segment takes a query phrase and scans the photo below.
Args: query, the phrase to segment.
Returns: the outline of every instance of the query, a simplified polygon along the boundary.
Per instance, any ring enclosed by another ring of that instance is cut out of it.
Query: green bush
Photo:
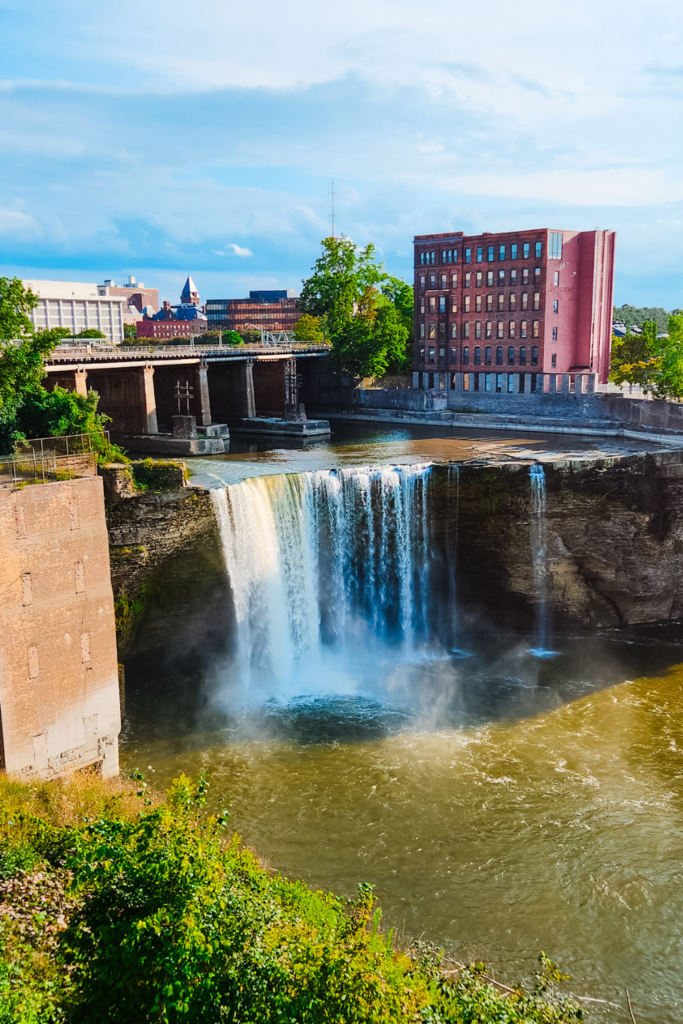
[[[68,1021],[72,1024],[130,1024],[137,1022],[212,1024],[221,1021],[260,1024],[391,1024],[406,1021],[500,1024],[563,1024],[582,1019],[578,1005],[554,997],[551,986],[563,977],[545,957],[532,991],[495,985],[485,976],[482,964],[443,972],[441,951],[422,943],[407,952],[392,948],[392,934],[381,934],[371,886],[361,885],[353,902],[268,873],[235,837],[226,837],[227,812],[212,816],[204,811],[208,782],[202,777],[196,785],[184,776],[174,782],[165,802],[154,806],[141,775],[136,773],[142,807],[137,815],[110,795],[95,817],[84,816],[62,826],[23,811],[20,831],[6,814],[0,827],[4,847],[22,845],[44,860],[43,870],[29,877],[30,902],[43,899],[44,907],[32,915],[24,894],[21,915],[32,924],[21,933],[4,923],[6,943],[0,966],[0,1022]]]

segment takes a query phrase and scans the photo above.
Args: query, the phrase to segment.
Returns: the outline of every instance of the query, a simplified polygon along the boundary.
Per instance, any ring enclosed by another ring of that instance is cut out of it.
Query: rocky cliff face
[[[671,621],[683,616],[683,452],[667,452],[653,455],[597,460],[577,460],[545,463],[547,556],[546,567],[546,593],[557,627],[603,627]],[[457,572],[460,582],[460,607],[485,610],[503,625],[529,625],[540,596],[532,559],[532,527],[533,515],[529,464],[469,465],[461,466],[457,474],[440,467],[434,471],[433,516],[435,542],[442,558],[453,557],[454,516],[457,520]]]

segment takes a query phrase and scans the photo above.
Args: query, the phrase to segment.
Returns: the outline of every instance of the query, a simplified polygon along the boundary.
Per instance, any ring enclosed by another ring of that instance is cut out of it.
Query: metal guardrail
[[[18,443],[14,455],[0,458],[0,488],[14,488],[27,484],[52,482],[97,475],[96,455],[92,447],[92,434],[80,434],[27,440]],[[109,441],[109,433],[105,432],[105,436]]]
[[[82,347],[73,349],[62,347],[54,351],[46,362],[53,365],[61,362],[120,361],[136,358],[172,359],[181,356],[231,356],[237,358],[268,353],[313,352],[327,353],[332,347],[326,343],[294,342],[286,345],[260,344],[238,346],[198,345],[165,345],[141,347],[137,346],[122,346],[105,350],[88,350]]]

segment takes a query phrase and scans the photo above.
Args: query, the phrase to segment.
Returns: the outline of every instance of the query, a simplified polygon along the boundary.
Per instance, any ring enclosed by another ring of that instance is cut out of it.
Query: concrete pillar
[[[422,376],[422,380],[423,380],[422,386],[424,390],[428,390],[429,388],[429,375],[427,372],[423,372]]]
[[[83,397],[87,397],[87,370],[83,367],[78,367],[74,375],[75,389],[75,393]]]
[[[255,418],[256,412],[253,379],[253,359],[248,359],[240,364],[239,383],[241,395],[241,410],[235,413],[243,418]]]
[[[154,367],[150,364],[145,364],[138,377],[141,407],[140,414],[142,433],[151,434],[158,434],[158,429],[155,394],[154,389]]]
[[[454,382],[454,386],[453,391],[459,394],[463,392],[463,373],[454,373],[453,376]]]
[[[553,395],[557,394],[557,374],[551,373],[548,377],[548,386],[547,393]]]
[[[413,372],[412,376],[413,378],[413,389],[420,389],[420,376],[419,372]]]
[[[585,375],[586,381],[586,385],[585,394],[591,396],[595,393],[595,389],[597,377],[596,373],[590,373]]]
[[[564,396],[569,396],[570,380],[570,375],[565,373],[559,374],[560,380],[560,393]]]
[[[197,402],[197,422],[202,426],[210,425],[212,421],[210,403],[208,381],[208,364],[203,360],[196,369],[196,383],[195,394]]]
[[[583,383],[584,377],[580,374],[576,374],[575,376],[574,393],[575,397],[581,397],[583,393]]]

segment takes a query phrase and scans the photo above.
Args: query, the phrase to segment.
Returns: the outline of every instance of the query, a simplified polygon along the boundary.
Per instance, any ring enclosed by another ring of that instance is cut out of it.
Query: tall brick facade
[[[415,236],[415,333],[414,370],[419,373],[477,372],[479,367],[522,367],[533,373],[595,372],[604,383],[609,373],[615,241],[615,232],[602,230],[579,232],[542,229],[526,231],[466,236],[459,232]]]
[[[90,477],[70,481],[29,486],[19,490],[0,490],[0,701],[3,768],[9,773],[24,773],[50,779],[88,765],[100,765],[104,777],[118,774],[118,736],[121,724],[114,614],[102,478]]]

